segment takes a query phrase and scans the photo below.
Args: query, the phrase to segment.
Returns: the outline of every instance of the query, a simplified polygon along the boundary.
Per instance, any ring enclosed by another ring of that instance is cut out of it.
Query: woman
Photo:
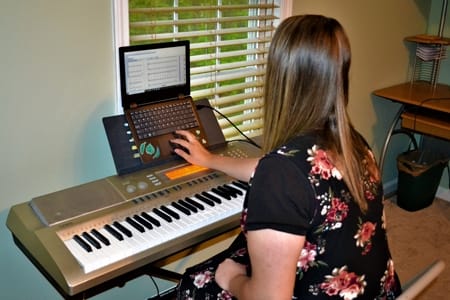
[[[350,45],[342,26],[334,19],[317,15],[292,16],[280,24],[272,40],[269,52],[264,95],[265,106],[263,148],[264,156],[260,159],[237,159],[215,155],[203,148],[192,135],[184,131],[177,132],[187,138],[172,140],[189,151],[176,150],[176,153],[191,163],[223,171],[236,178],[249,181],[250,187],[246,197],[242,219],[243,232],[227,250],[201,264],[187,270],[178,288],[179,299],[286,299],[394,299],[400,289],[388,247],[383,216],[383,195],[379,171],[374,158],[366,142],[352,125],[347,112],[350,59]]]

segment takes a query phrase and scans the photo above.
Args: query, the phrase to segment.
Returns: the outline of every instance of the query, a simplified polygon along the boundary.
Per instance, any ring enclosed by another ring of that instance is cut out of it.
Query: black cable
[[[424,103],[436,100],[445,100],[449,101],[450,99],[449,97],[439,97],[435,98],[427,98],[422,100],[419,105],[419,109],[421,106],[422,108]],[[448,182],[450,189],[450,161],[447,161],[447,165],[446,166],[449,183]],[[415,114],[414,125],[414,129],[415,131],[416,120],[417,112],[417,110]]]
[[[449,97],[440,97],[434,98],[430,97],[432,98],[426,98],[420,101],[419,104],[420,105],[412,105],[412,107],[410,111],[413,111],[414,113],[413,127],[413,131],[416,131],[416,127],[418,111],[421,108],[427,108],[423,106],[424,104],[424,103],[437,100],[437,101],[441,100],[445,100],[449,101],[450,99]]]
[[[436,100],[449,100],[450,102],[450,98],[448,97],[438,97],[436,98],[427,98],[423,99],[420,103],[420,106],[424,105],[423,104],[423,103]]]
[[[246,141],[255,146],[258,148],[261,148],[261,146],[260,146],[245,134],[226,116],[214,107],[207,105],[197,104],[196,106],[199,110],[203,108],[207,108],[212,110],[214,111],[227,120],[244,138],[245,136]]]
[[[160,299],[160,293],[159,288],[156,282],[153,277],[154,276],[150,276],[149,274],[149,276],[155,287],[157,295],[147,299],[147,300]]]

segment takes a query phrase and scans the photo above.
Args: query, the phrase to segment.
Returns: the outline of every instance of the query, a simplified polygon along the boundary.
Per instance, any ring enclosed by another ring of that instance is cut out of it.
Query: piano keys
[[[200,168],[196,171],[192,171],[192,167],[181,161],[173,161],[169,163],[120,176],[112,176],[60,191],[37,197],[12,207],[8,215],[7,224],[18,246],[65,298],[93,294],[118,278],[132,273],[180,251],[238,227],[247,184],[236,180],[220,172]],[[260,150],[250,144],[236,142],[214,151],[237,157],[258,156]],[[184,168],[188,168],[190,172],[184,172]],[[171,173],[170,179],[166,174]]]
[[[87,231],[76,233],[71,238],[62,241],[84,269],[84,273],[88,273],[132,256],[153,247],[164,243],[221,220],[239,214],[242,209],[243,201],[246,189],[246,183],[235,181],[212,188],[210,191],[205,191],[155,207],[137,213],[133,213],[121,220],[117,220],[100,227],[95,227]],[[60,233],[63,238],[66,234]]]

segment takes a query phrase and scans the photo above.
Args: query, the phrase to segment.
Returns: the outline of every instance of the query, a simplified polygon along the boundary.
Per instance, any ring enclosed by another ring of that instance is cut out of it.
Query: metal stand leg
[[[380,173],[382,177],[384,164],[385,157],[387,150],[389,144],[395,128],[400,118],[400,117],[404,110],[404,105],[402,105],[395,116],[393,121],[388,131],[388,133],[384,143],[382,151],[380,155],[379,163]]]

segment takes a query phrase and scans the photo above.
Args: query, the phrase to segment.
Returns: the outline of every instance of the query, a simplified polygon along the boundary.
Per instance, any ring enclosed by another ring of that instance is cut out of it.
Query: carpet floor
[[[437,259],[441,259],[445,262],[446,267],[439,277],[428,286],[415,300],[438,299],[450,299],[450,202],[439,199],[435,199],[431,205],[425,208],[412,212],[400,208],[395,202],[395,196],[385,201],[385,210],[389,243],[395,266],[400,279],[403,283],[407,282]]]

